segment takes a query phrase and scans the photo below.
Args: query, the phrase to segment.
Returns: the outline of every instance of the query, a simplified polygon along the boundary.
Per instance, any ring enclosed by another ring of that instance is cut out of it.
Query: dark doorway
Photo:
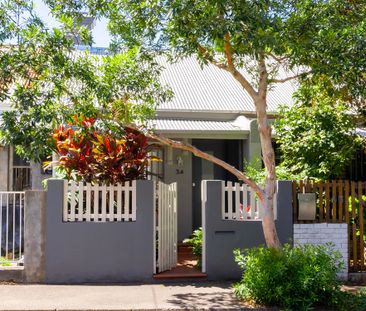
[[[343,179],[355,181],[365,181],[366,179],[366,150],[362,148],[359,148],[356,152],[353,159],[350,162],[346,167],[345,169],[345,173],[343,177]],[[334,177],[338,179],[338,176]]]
[[[200,227],[202,223],[201,210],[201,181],[204,180],[217,179],[215,180],[233,181],[237,180],[235,176],[220,167],[198,157],[193,157],[192,164],[192,186],[193,226],[193,230],[194,230]],[[237,140],[195,139],[191,141],[194,146],[201,150],[209,153],[218,158],[222,159],[240,170],[243,170],[244,161],[243,156],[243,140]]]

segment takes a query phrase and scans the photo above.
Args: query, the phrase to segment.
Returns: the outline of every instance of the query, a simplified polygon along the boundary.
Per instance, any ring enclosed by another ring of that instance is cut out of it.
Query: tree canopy
[[[114,46],[144,46],[156,50],[169,51],[176,56],[195,54],[204,63],[214,60],[222,66],[230,61],[224,57],[225,49],[229,47],[233,62],[239,67],[251,68],[243,57],[258,58],[260,54],[264,54],[275,63],[274,67],[280,62],[287,67],[306,66],[311,69],[311,79],[321,76],[329,78],[334,92],[338,91],[354,103],[363,103],[366,94],[365,79],[366,61],[364,57],[365,49],[366,5],[363,0],[297,0],[251,0],[241,1],[231,0],[227,1],[215,0],[196,1],[188,0],[165,0],[145,1],[123,0],[99,1],[79,1],[73,0],[66,2],[58,0],[46,0],[55,13],[62,16],[78,16],[86,9],[91,15],[108,17],[109,29],[114,36]]]
[[[12,18],[3,24],[2,31],[8,27],[14,29],[11,33],[19,39],[16,45],[8,45],[4,39],[0,54],[0,100],[12,107],[11,111],[3,112],[0,138],[3,143],[14,145],[19,155],[32,160],[39,161],[49,155],[54,148],[50,135],[59,125],[72,123],[75,115],[86,115],[90,117],[97,117],[103,113],[104,126],[115,133],[124,128],[116,121],[127,122],[133,121],[141,123],[153,115],[157,105],[171,96],[169,88],[160,85],[158,78],[161,68],[149,55],[135,48],[122,53],[99,57],[82,52],[75,51],[72,40],[67,29],[48,29],[34,14],[31,7],[18,7],[24,15],[33,17],[38,23],[26,22],[22,28],[12,27]],[[10,16],[14,8],[7,6],[0,7]]]
[[[281,153],[282,166],[293,174],[301,174],[307,178],[311,178],[323,180],[342,177],[346,166],[354,156],[357,147],[361,145],[361,141],[355,134],[355,122],[346,105],[339,101],[335,103],[333,98],[329,98],[324,91],[318,90],[317,95],[309,97],[313,100],[310,101],[303,97],[300,91],[297,95],[297,102],[291,107],[283,106],[280,112],[280,117],[276,120],[274,125]]]

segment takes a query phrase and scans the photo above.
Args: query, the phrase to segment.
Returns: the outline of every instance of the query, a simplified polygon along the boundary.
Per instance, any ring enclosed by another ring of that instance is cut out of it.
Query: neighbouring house
[[[163,63],[166,69],[162,73],[162,82],[170,85],[175,95],[173,100],[162,105],[158,109],[153,125],[158,132],[172,138],[188,142],[200,149],[226,161],[239,169],[243,169],[244,161],[248,162],[261,156],[261,150],[256,120],[255,108],[251,99],[238,83],[234,81],[230,74],[211,65],[202,68],[194,57],[190,57],[173,64]],[[190,235],[194,229],[200,227],[202,223],[201,208],[201,180],[236,180],[229,173],[207,161],[195,157],[187,152],[183,152],[164,147],[157,151],[159,157],[163,159],[161,163],[153,165],[152,170],[160,179],[168,183],[177,181],[178,205],[178,240],[181,241]],[[20,190],[31,187],[31,171],[27,162],[17,156],[12,147],[1,146],[0,151],[0,190]],[[273,87],[268,93],[268,114],[273,120],[276,116],[277,107],[281,104],[291,105],[293,101],[292,95],[296,88],[296,82],[290,81]],[[11,108],[4,104],[0,104],[0,112]],[[96,54],[104,53],[103,49],[94,48]],[[40,171],[33,171],[33,175],[41,175]],[[45,178],[50,176],[41,172]]]

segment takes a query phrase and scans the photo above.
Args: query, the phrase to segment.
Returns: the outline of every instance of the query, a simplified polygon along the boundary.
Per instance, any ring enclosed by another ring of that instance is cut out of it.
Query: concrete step
[[[198,279],[204,280],[207,279],[207,275],[208,274],[197,271],[199,272],[185,272],[183,273],[171,271],[165,271],[165,272],[158,274],[157,274],[152,277],[156,280],[168,280],[177,279],[181,280]]]

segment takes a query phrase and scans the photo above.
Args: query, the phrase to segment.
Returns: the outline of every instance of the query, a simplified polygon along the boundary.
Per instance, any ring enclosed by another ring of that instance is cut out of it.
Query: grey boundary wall
[[[153,263],[154,245],[153,241],[154,193],[154,185],[152,181],[138,180],[136,184],[137,197],[136,222],[63,222],[62,218],[64,197],[63,193],[64,185],[63,180],[49,180],[48,184],[46,217],[45,242],[45,283],[99,283],[147,281],[151,281],[153,274]]]
[[[203,243],[206,250],[203,260],[205,261],[206,272],[209,280],[230,280],[239,279],[242,273],[234,259],[233,250],[237,248],[241,249],[264,245],[265,243],[261,221],[246,221],[222,220],[221,211],[221,181],[206,181],[207,199],[203,198],[202,207],[203,226],[205,230]],[[277,207],[278,207],[276,226],[279,237],[282,243],[292,242],[293,232],[292,205],[292,183],[289,181],[278,181]]]

